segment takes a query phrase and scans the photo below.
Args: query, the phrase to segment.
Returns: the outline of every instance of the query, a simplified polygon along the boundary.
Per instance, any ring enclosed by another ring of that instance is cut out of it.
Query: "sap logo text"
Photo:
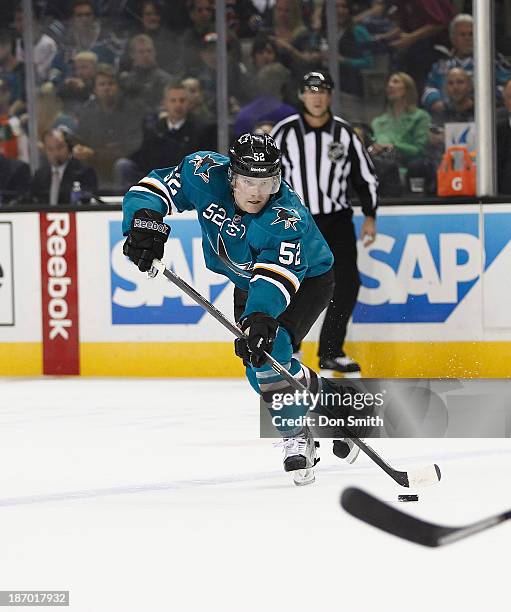
[[[120,222],[111,222],[110,226],[112,299],[112,321],[113,325],[140,324],[196,324],[204,317],[205,311],[173,284],[159,279],[151,279],[140,271],[122,252],[123,241]],[[173,224],[172,237],[167,241],[163,260],[168,268],[173,270],[184,280],[213,303],[228,283],[226,279],[206,269],[204,263],[200,227],[195,220],[183,220]]]
[[[47,219],[52,222],[48,225],[46,233],[48,237],[46,243],[46,250],[48,255],[47,266],[48,280],[47,284],[49,327],[50,325],[49,339],[53,340],[60,335],[65,341],[69,339],[68,328],[72,327],[72,321],[68,317],[69,307],[66,299],[71,280],[67,273],[68,265],[65,257],[67,248],[66,238],[70,231],[70,223],[69,214],[48,214]]]
[[[393,323],[444,322],[458,306],[481,275],[483,266],[481,241],[478,236],[477,215],[437,215],[408,217],[390,216],[379,219],[380,227],[376,242],[367,249],[359,243],[358,254],[358,264],[362,282],[353,319],[357,323]]]

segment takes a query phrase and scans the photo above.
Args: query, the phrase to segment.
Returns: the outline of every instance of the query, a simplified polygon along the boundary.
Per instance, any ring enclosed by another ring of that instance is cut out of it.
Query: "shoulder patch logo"
[[[296,231],[296,223],[301,220],[301,218],[294,208],[290,210],[282,207],[273,207],[273,210],[277,210],[277,216],[271,224],[274,225],[280,223],[284,223],[284,229],[288,229],[291,228]]]
[[[327,154],[330,161],[334,163],[339,161],[345,154],[346,149],[344,144],[340,142],[336,142],[332,141],[334,142],[329,143],[327,149]]]
[[[194,175],[200,176],[207,184],[209,181],[209,172],[212,168],[216,166],[220,166],[221,164],[215,161],[214,158],[209,155],[202,157],[198,155],[195,155],[194,159],[190,160],[189,163],[194,164]]]

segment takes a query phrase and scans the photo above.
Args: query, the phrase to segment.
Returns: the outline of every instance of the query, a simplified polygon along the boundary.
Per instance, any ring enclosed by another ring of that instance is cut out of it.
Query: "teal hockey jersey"
[[[249,292],[244,317],[253,312],[264,312],[276,318],[284,311],[304,278],[318,276],[328,271],[333,265],[333,255],[310,214],[294,191],[283,181],[278,192],[271,196],[265,207],[257,214],[245,213],[236,207],[228,176],[229,158],[214,152],[200,151],[184,158],[178,166],[154,170],[128,191],[123,200],[123,234],[128,234],[134,213],[141,208],[150,208],[164,215],[196,210],[202,233],[202,247],[207,268],[228,277],[236,286]]]

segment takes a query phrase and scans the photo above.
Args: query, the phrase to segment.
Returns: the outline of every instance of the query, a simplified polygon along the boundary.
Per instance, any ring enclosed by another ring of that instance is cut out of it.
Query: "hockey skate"
[[[284,468],[286,472],[292,472],[293,480],[296,486],[301,486],[313,483],[315,479],[314,467],[319,460],[316,456],[316,449],[320,444],[316,443],[307,429],[297,436],[292,438],[285,438],[282,443],[284,452]]]
[[[320,375],[324,377],[328,377],[332,378],[336,376],[341,375],[347,378],[361,378],[361,369],[358,363],[344,353],[340,356],[333,358],[320,358]]]
[[[359,455],[360,449],[357,445],[355,445],[351,439],[347,438],[342,438],[337,440],[333,440],[333,453],[338,457],[345,460],[349,464],[353,464]]]

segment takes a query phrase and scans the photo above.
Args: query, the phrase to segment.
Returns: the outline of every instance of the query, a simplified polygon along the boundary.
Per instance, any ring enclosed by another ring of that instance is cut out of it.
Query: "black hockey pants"
[[[286,309],[277,319],[282,326],[289,332],[293,345],[293,351],[297,350],[300,344],[322,312],[329,305],[334,289],[334,273],[332,269],[320,276],[305,278]],[[234,291],[234,313],[236,322],[239,320],[245,308],[248,293],[236,287]]]

